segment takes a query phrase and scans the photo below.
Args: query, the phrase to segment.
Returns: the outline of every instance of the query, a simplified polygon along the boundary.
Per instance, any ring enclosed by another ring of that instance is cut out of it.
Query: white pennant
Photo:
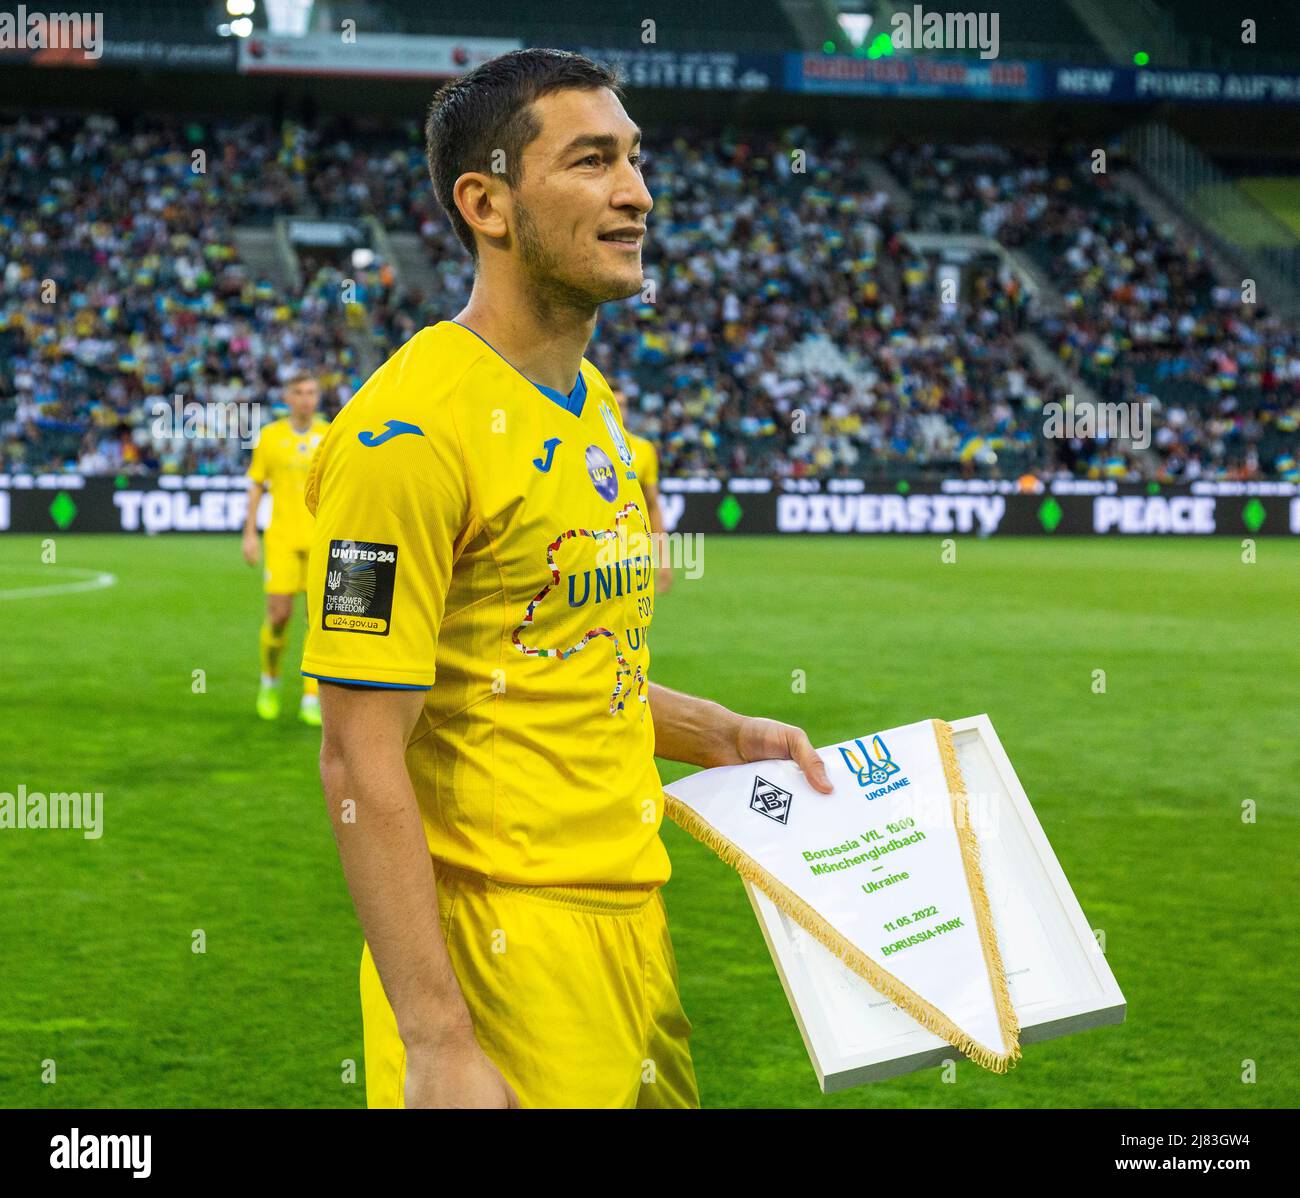
[[[769,761],[706,770],[666,786],[667,812],[676,823],[714,850],[796,922],[913,1018],[987,1068],[1003,1073],[1020,1057],[1018,1021],[1012,1006],[979,863],[978,841],[968,818],[965,791],[947,723],[928,720],[857,738],[818,751],[835,788],[829,796],[815,791],[792,761]]]

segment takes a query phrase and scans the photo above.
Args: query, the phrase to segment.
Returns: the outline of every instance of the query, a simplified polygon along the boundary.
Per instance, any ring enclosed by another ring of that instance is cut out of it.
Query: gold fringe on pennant
[[[988,897],[984,886],[978,839],[970,823],[967,793],[955,750],[951,726],[943,720],[932,720],[953,808],[954,820],[979,933],[1003,1038],[1010,1048],[1003,1058],[1006,1062],[1001,1072],[1012,1066],[1021,1056],[1019,1041],[1020,1027],[1010,996]]]
[[[979,870],[978,844],[965,819],[966,793],[952,744],[951,729],[945,722],[934,720],[935,731],[953,806],[958,835],[1004,1038],[1012,1046],[1010,1052],[998,1053],[980,1044],[955,1025],[949,1017],[881,967],[833,927],[817,911],[684,803],[664,791],[666,814],[685,831],[707,846],[744,878],[761,890],[780,910],[880,992],[924,1026],[978,1064],[996,1073],[1005,1073],[1020,1056],[1018,1020],[1011,1005],[987,899]]]

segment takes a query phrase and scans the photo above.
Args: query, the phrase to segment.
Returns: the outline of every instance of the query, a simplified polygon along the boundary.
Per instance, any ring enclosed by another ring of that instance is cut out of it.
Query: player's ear
[[[461,215],[472,231],[491,239],[499,239],[508,235],[509,229],[504,203],[506,188],[504,181],[479,172],[466,172],[457,179],[453,189],[453,198]]]

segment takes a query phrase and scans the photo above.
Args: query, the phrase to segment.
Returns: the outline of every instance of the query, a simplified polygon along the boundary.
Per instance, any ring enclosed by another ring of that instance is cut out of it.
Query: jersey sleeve
[[[265,486],[269,474],[268,461],[267,438],[263,436],[259,436],[253,450],[247,476],[251,482]]]
[[[646,439],[646,457],[645,468],[640,479],[643,488],[652,486],[657,488],[659,481],[659,467],[657,449],[653,442]]]
[[[465,467],[455,430],[449,426],[428,433],[408,423],[399,434],[382,437],[336,421],[317,451],[308,480],[306,502],[315,515],[308,579],[308,624],[302,673],[322,680],[401,689],[428,689],[434,684],[438,637],[454,561],[467,539],[471,518]]]

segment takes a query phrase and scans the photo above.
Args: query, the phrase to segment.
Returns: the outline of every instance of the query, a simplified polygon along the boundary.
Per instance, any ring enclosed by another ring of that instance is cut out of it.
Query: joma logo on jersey
[[[544,458],[534,458],[532,463],[540,472],[545,473],[550,471],[552,464],[555,450],[561,443],[561,439],[557,437],[552,437],[543,442]]]
[[[859,785],[864,788],[883,785],[894,775],[902,771],[894,761],[887,746],[878,735],[872,738],[872,747],[870,752],[860,739],[855,740],[858,750],[857,754],[842,745],[839,750],[845,765],[855,777]]]
[[[423,435],[422,428],[411,423],[397,420],[387,420],[385,424],[385,431],[379,434],[366,430],[358,432],[358,439],[363,446],[370,447],[377,447],[396,437],[403,435]]]

